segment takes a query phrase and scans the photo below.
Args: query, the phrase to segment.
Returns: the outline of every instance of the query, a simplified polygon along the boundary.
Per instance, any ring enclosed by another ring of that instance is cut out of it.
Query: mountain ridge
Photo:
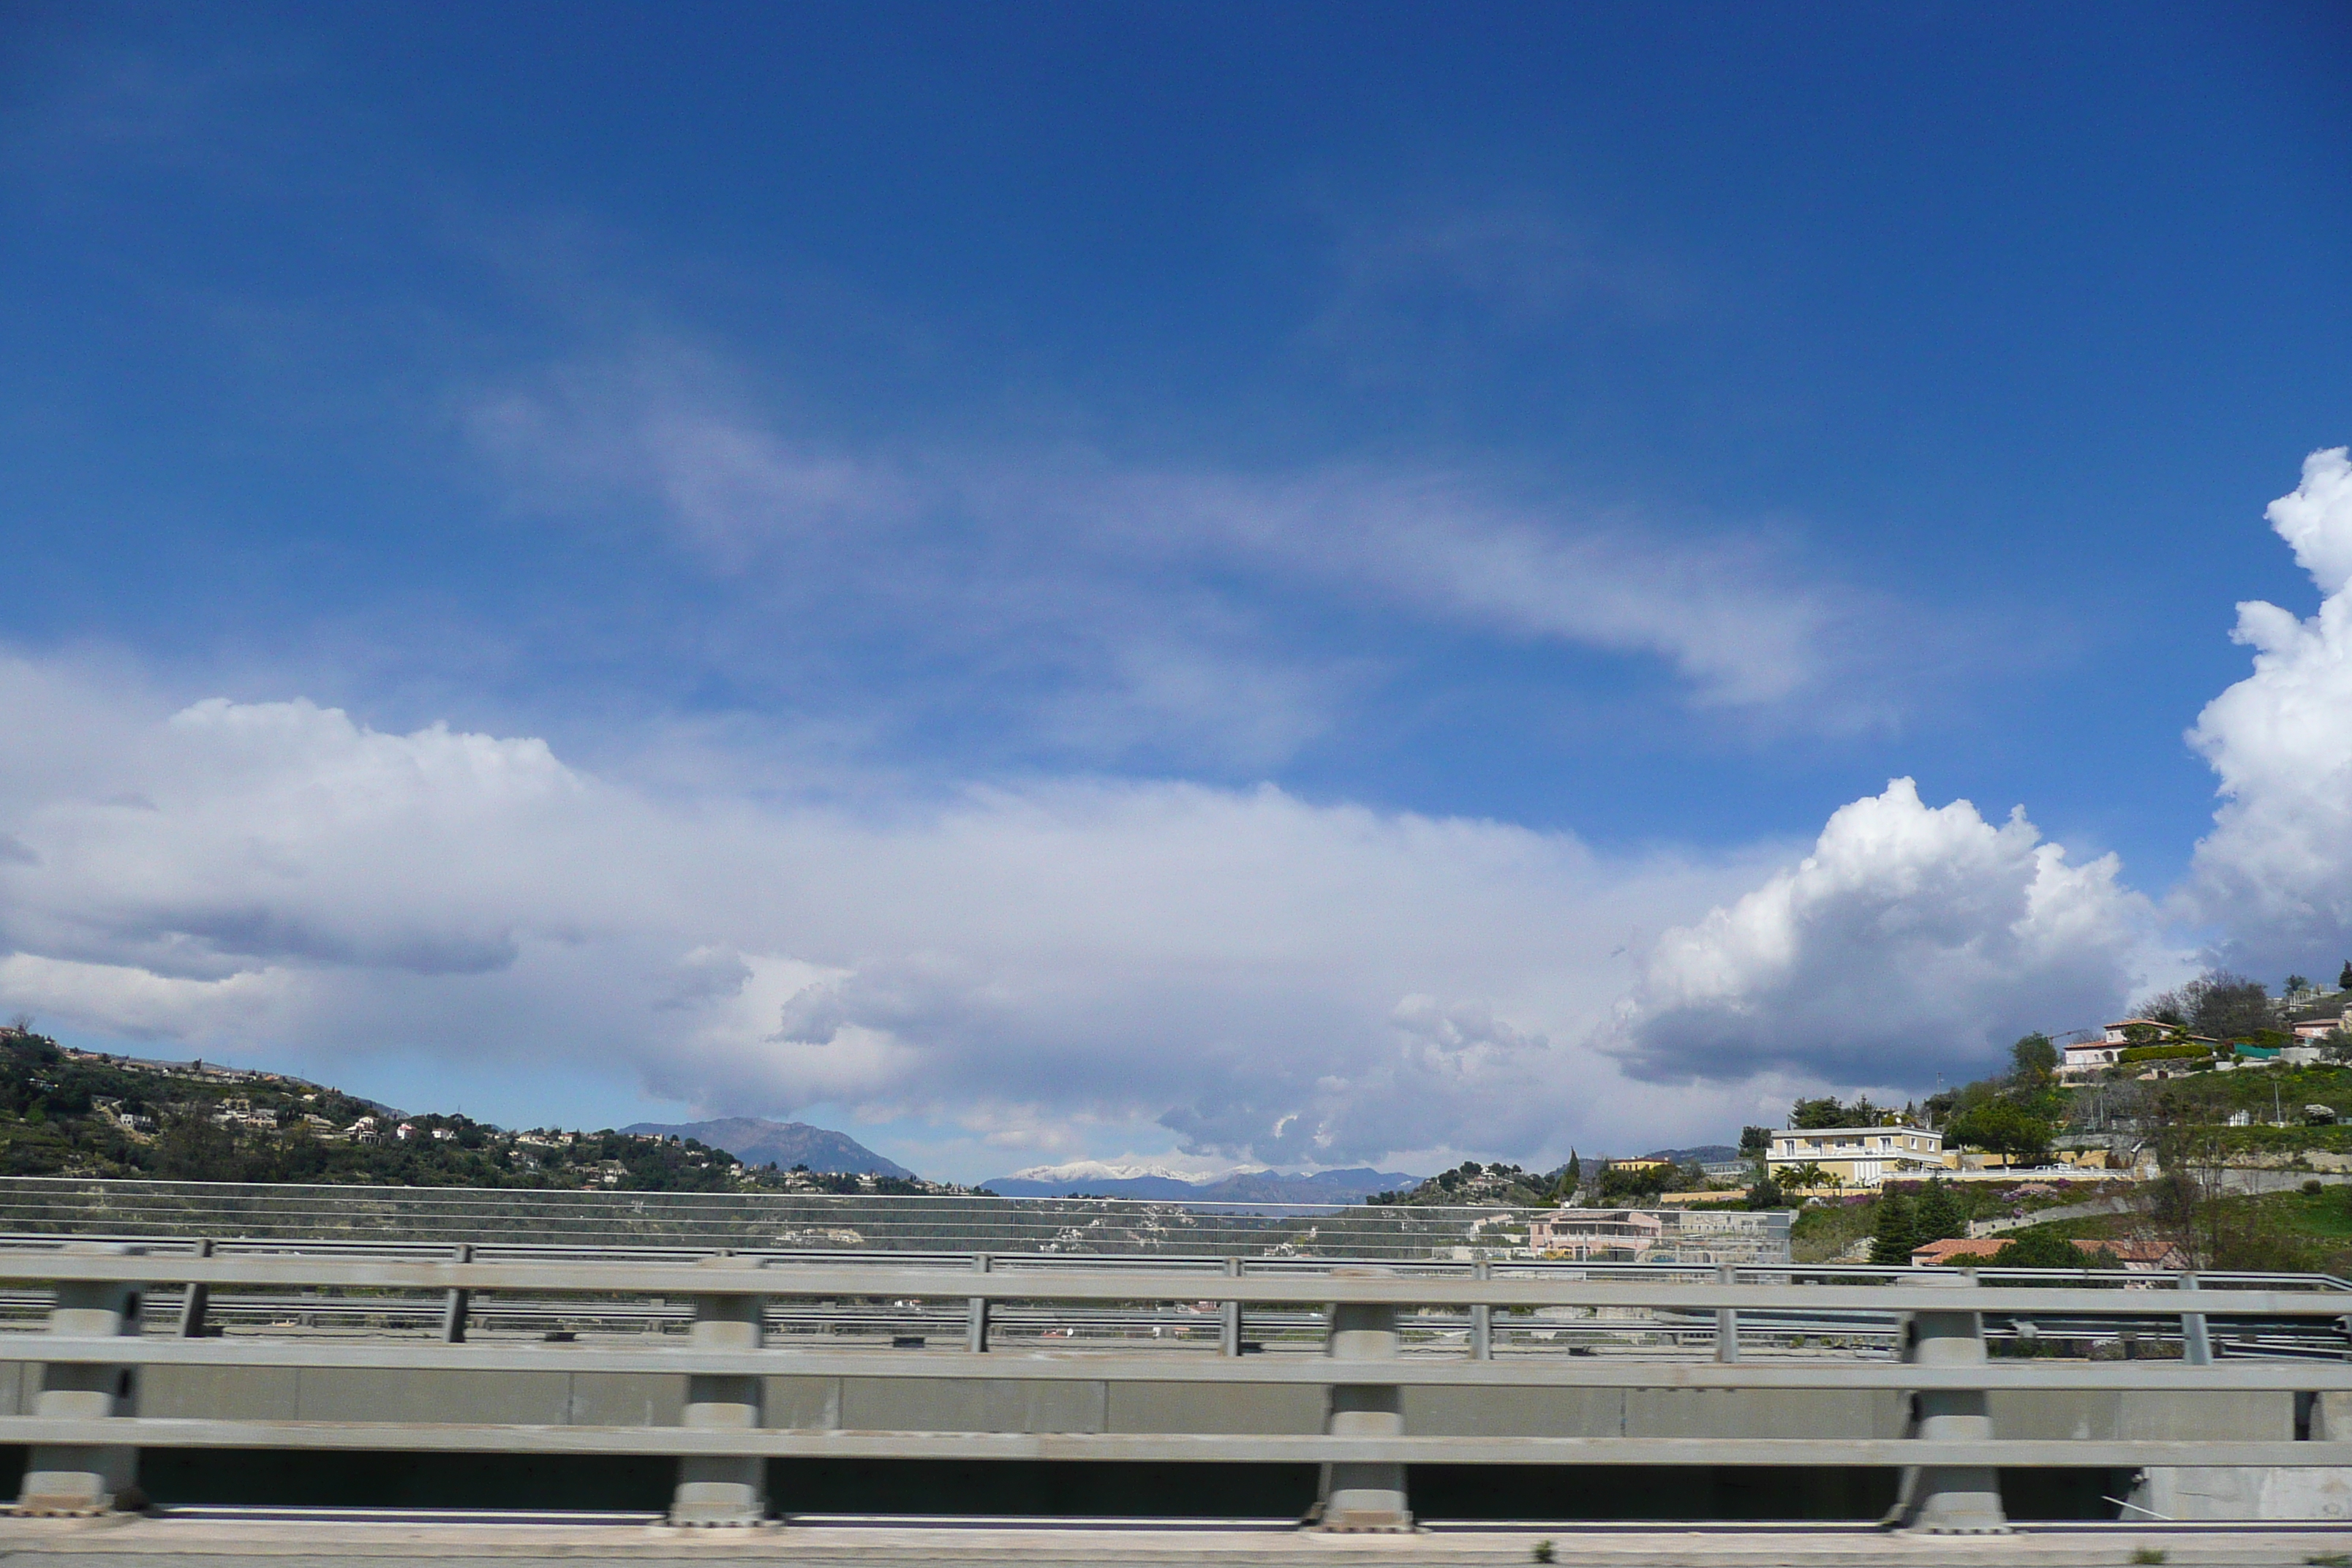
[[[754,1167],[774,1163],[781,1170],[804,1164],[811,1172],[887,1176],[904,1180],[919,1180],[914,1172],[870,1150],[845,1134],[805,1123],[775,1121],[761,1118],[732,1117],[680,1124],[635,1123],[620,1131],[633,1135],[688,1137],[733,1155]]]

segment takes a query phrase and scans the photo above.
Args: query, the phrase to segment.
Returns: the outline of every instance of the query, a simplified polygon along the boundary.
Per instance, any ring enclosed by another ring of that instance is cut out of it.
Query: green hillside
[[[821,1190],[923,1192],[943,1190],[928,1182],[753,1169],[693,1139],[615,1131],[509,1131],[447,1113],[404,1115],[331,1088],[287,1076],[205,1064],[152,1062],[68,1048],[18,1026],[0,1030],[0,1174],[133,1177],[252,1183],[299,1182],[404,1185],[718,1192],[761,1186]]]

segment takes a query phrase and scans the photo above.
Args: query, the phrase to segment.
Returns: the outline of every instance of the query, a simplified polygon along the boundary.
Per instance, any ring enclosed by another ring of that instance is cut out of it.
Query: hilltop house
[[[1913,1126],[1887,1126],[1783,1130],[1773,1134],[1767,1157],[1768,1172],[1777,1179],[1802,1166],[1813,1165],[1843,1185],[1875,1186],[1890,1176],[1935,1173],[1948,1168],[1941,1132]]]
[[[2318,1045],[2338,1031],[2352,1033],[2352,1007],[2347,1007],[2340,1017],[2314,1019],[2296,1023],[2291,1026],[2299,1043]]]
[[[2058,1076],[2064,1081],[2079,1081],[2098,1077],[2105,1069],[2119,1064],[2123,1051],[2139,1045],[2187,1043],[2211,1044],[2200,1037],[2189,1036],[2173,1025],[2141,1017],[2134,1017],[2105,1025],[2098,1038],[2065,1045]]]
[[[1595,1258],[1630,1260],[1662,1240],[1664,1221],[1658,1215],[1633,1209],[1595,1210],[1560,1209],[1530,1220],[1528,1240],[1530,1250],[1541,1257],[1566,1257],[1581,1262]]]

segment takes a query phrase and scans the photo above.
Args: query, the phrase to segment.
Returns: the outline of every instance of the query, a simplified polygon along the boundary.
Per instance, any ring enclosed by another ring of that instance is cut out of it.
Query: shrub
[[[2212,1054],[2210,1047],[2183,1044],[2129,1047],[2117,1053],[2118,1063],[2126,1063],[2207,1057]]]

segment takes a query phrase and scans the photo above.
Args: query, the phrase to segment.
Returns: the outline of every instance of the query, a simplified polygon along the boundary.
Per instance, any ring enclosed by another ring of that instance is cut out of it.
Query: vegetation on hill
[[[1932,1178],[1922,1186],[1915,1199],[1906,1188],[1897,1187],[1885,1193],[1876,1204],[1871,1261],[1883,1266],[1906,1266],[1916,1249],[1937,1240],[1965,1236],[1969,1205],[1958,1195],[1952,1184]]]
[[[2056,1083],[2059,1053],[2048,1037],[2037,1033],[2021,1037],[2011,1047],[2011,1068],[2007,1073],[1971,1082],[1929,1098],[1921,1108],[1929,1122],[1943,1131],[1948,1144],[2029,1158],[2046,1154],[2069,1110],[2069,1094]]]
[[[163,1063],[69,1049],[20,1022],[0,1030],[0,1174],[145,1177],[199,1181],[716,1192],[759,1186],[845,1192],[951,1190],[919,1182],[748,1168],[733,1157],[689,1138],[547,1130],[512,1131],[454,1114],[404,1115],[340,1090],[290,1077],[203,1063]]]
[[[1562,1180],[1581,1164],[1572,1158],[1569,1165],[1551,1173],[1530,1173],[1515,1164],[1469,1162],[1425,1179],[1410,1189],[1372,1194],[1364,1202],[1379,1205],[1443,1206],[1454,1205],[1532,1207],[1559,1203],[1562,1195]]]
[[[2227,971],[2207,972],[2181,986],[2151,998],[2137,1010],[2148,1020],[2183,1027],[2210,1040],[2245,1039],[2256,1032],[2274,1030],[2279,1018],[2263,984]]]

